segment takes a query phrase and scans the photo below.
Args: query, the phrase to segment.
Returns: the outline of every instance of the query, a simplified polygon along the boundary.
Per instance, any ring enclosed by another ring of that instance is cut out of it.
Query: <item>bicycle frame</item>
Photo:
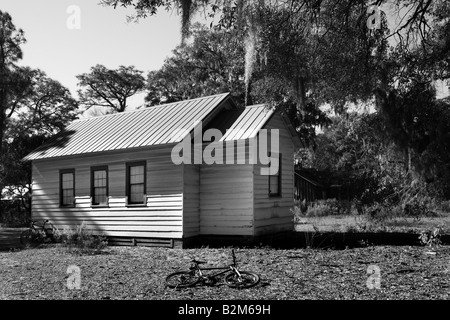
[[[192,263],[194,264],[190,269],[194,271],[197,271],[200,277],[203,278],[214,278],[218,276],[226,273],[230,271],[234,272],[240,277],[241,275],[237,268],[236,259],[234,252],[234,250],[232,250],[233,263],[227,266],[223,267],[212,267],[204,268],[200,267],[198,263],[194,262]],[[204,275],[202,271],[207,271],[209,270],[224,270],[224,271],[212,274],[213,275]]]
[[[32,220],[31,223],[31,229],[35,230],[36,231],[43,231],[46,237],[50,237],[53,236],[53,232],[54,226],[48,221],[50,220],[44,220],[43,223],[39,220]],[[50,228],[46,228],[46,224],[50,226]],[[42,223],[42,225],[39,224]],[[50,230],[52,231],[47,231]]]
[[[198,264],[194,264],[196,265],[190,269],[193,270],[197,271],[200,277],[205,278],[209,278],[207,277],[213,278],[226,273],[230,271],[234,272],[240,276],[242,276],[241,275],[235,265],[231,265],[224,267],[215,267],[201,268]],[[209,270],[225,270],[220,272],[218,272],[210,275],[206,275],[201,271],[207,271]]]

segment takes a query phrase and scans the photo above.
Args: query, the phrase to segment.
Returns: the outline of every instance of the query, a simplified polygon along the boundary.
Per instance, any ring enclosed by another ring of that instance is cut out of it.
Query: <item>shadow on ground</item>
[[[374,233],[364,232],[360,233],[354,232],[350,233],[336,232],[293,232],[295,231],[274,235],[261,237],[257,239],[217,236],[207,236],[201,237],[190,243],[185,247],[196,247],[207,246],[217,248],[227,246],[269,246],[274,248],[287,249],[305,248],[330,249],[340,250],[350,248],[357,248],[371,246],[424,246],[420,243],[419,234],[413,233],[389,232],[378,232]],[[450,235],[442,235],[440,240],[442,245],[450,245]]]
[[[0,251],[7,251],[12,249],[21,248],[23,247],[20,243],[20,235],[22,231],[26,229],[27,228],[0,228]]]
[[[268,236],[260,237],[255,239],[247,237],[209,236],[203,236],[187,241],[183,244],[183,248],[194,248],[205,247],[218,248],[230,246],[246,247],[263,246],[269,246],[274,248],[287,249],[315,248],[320,249],[331,249],[340,250],[350,248],[357,248],[371,246],[422,246],[419,239],[419,234],[413,233],[391,232],[378,232],[374,233],[364,232],[359,233],[355,232],[350,233],[336,232],[298,232],[292,231]],[[24,247],[20,243],[20,235],[24,228],[0,228],[0,252]],[[446,234],[441,236],[440,240],[442,245],[450,245],[450,235]]]

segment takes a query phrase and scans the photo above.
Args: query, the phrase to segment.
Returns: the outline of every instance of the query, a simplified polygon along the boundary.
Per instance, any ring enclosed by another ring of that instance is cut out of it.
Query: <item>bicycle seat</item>
[[[205,264],[208,262],[202,261],[200,261],[193,259],[192,262],[198,264]]]

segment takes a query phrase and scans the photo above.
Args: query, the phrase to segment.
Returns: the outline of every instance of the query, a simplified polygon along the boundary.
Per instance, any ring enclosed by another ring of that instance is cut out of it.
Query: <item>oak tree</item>
[[[109,69],[102,65],[97,65],[92,67],[89,73],[84,73],[77,76],[79,81],[78,85],[83,89],[78,90],[80,104],[85,107],[86,110],[95,106],[106,108],[107,112],[124,112],[128,106],[128,98],[143,90],[146,81],[142,75],[142,71],[137,70],[134,66],[121,66],[117,69]]]
[[[166,59],[162,67],[158,70],[152,71],[148,74],[146,91],[147,91],[146,101],[150,106],[165,103],[189,99],[226,92],[231,92],[234,99],[241,106],[244,102],[244,60],[243,55],[244,47],[235,33],[221,30],[211,30],[200,24],[194,24],[191,31],[192,42],[179,45],[173,50],[172,55]]]
[[[15,64],[22,59],[22,51],[20,47],[26,41],[23,30],[16,28],[12,21],[11,17],[8,13],[0,11],[0,155],[2,152],[4,137],[4,133],[6,129],[7,119],[12,116],[19,102],[29,89],[29,75],[26,70],[21,68]]]

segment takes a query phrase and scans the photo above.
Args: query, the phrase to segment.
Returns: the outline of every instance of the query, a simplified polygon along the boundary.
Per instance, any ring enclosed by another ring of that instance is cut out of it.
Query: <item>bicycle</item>
[[[206,264],[207,262],[193,259],[191,262],[192,264],[188,271],[180,271],[169,274],[165,280],[166,285],[171,288],[183,288],[195,286],[197,283],[201,282],[204,284],[213,285],[219,276],[225,274],[225,282],[229,287],[238,288],[249,288],[254,286],[259,283],[260,277],[256,273],[239,270],[236,261],[234,250],[232,250],[233,263],[223,267],[213,267],[203,268],[199,266],[202,264]],[[224,270],[210,275],[206,275],[202,272],[209,270]]]
[[[20,244],[27,246],[35,246],[43,242],[47,239],[54,243],[54,233],[56,229],[53,225],[49,220],[32,220],[30,224],[30,228],[22,232],[20,236]]]

